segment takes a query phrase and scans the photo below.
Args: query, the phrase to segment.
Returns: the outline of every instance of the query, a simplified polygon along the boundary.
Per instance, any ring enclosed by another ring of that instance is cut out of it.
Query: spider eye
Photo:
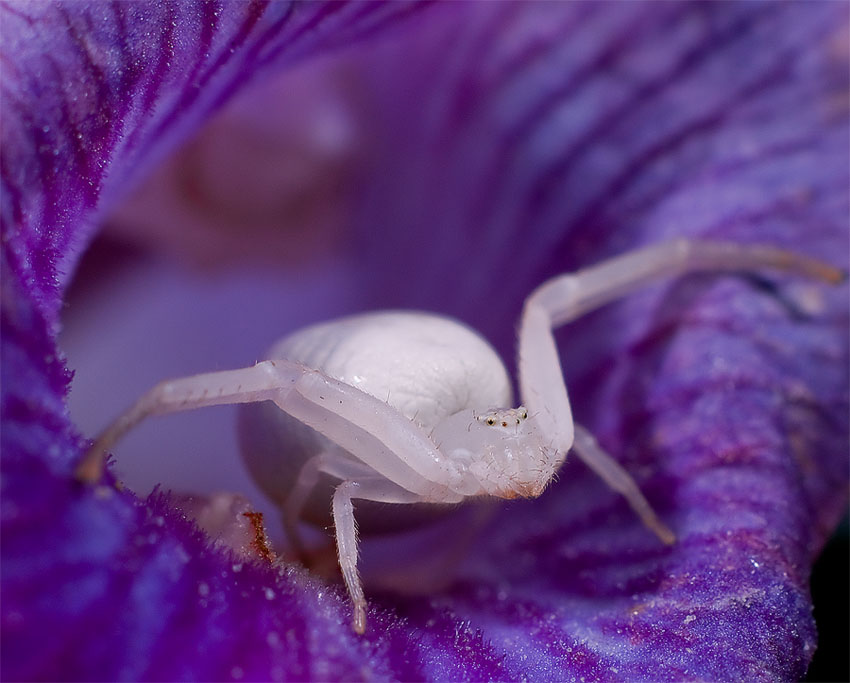
[[[528,415],[528,414],[527,410],[523,408],[520,416],[522,420],[523,420],[527,419]]]
[[[487,424],[491,426],[495,424],[495,419],[491,417],[488,417],[486,420]]]

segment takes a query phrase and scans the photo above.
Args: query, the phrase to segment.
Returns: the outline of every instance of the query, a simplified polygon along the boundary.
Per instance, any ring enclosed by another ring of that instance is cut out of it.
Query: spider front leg
[[[216,405],[257,402],[273,398],[284,399],[307,370],[303,365],[286,361],[268,361],[258,362],[255,366],[236,370],[207,373],[162,382],[146,393],[126,412],[117,418],[101,433],[76,467],[75,475],[78,480],[91,484],[99,480],[103,473],[105,455],[123,435],[148,416],[168,414]]]
[[[602,450],[586,430],[577,430],[574,424],[553,333],[554,329],[662,277],[704,271],[754,271],[767,268],[783,270],[837,284],[847,276],[843,271],[809,257],[769,245],[742,245],[733,243],[681,239],[639,249],[577,272],[552,278],[536,289],[526,301],[519,333],[519,382],[523,403],[536,418],[548,442],[562,459],[575,444],[576,454],[610,486],[624,495],[646,525],[666,544],[675,541],[672,532],[660,522],[632,479],[613,458]]]
[[[528,298],[527,306],[543,308],[550,318],[553,328],[557,328],[597,308],[631,293],[641,287],[666,277],[698,272],[735,272],[752,273],[767,269],[786,271],[804,277],[819,279],[829,284],[839,284],[847,277],[846,272],[831,265],[795,252],[770,245],[757,244],[747,245],[730,242],[688,239],[682,238],[634,250],[573,273],[557,276],[540,285]]]
[[[325,436],[377,473],[414,492],[430,495],[435,502],[456,502],[455,495],[447,490],[454,469],[426,433],[386,403],[358,389],[294,361],[279,359],[263,361],[250,368],[209,373],[164,381],[146,393],[128,410],[107,427],[77,465],[75,475],[81,482],[94,483],[102,477],[105,454],[126,432],[147,417],[202,408],[207,406],[258,402],[270,399],[282,410]],[[442,501],[446,494],[452,501]]]

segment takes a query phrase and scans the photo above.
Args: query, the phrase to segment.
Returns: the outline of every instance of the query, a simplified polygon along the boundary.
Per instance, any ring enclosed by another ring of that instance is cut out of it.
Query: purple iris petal
[[[54,340],[64,286],[98,217],[247,80],[334,49],[359,78],[373,130],[359,165],[357,201],[347,218],[348,235],[365,274],[360,284],[370,305],[436,309],[473,323],[509,357],[522,298],[545,277],[677,234],[783,244],[846,266],[848,223],[846,7],[841,5],[456,3],[415,7],[400,4],[134,5],[13,5],[3,9],[2,268],[2,673],[4,678],[153,678],[728,679],[801,677],[816,645],[807,586],[810,564],[847,502],[847,288],[808,288],[785,277],[763,283],[739,277],[699,277],[649,289],[573,325],[559,337],[576,416],[631,470],[680,541],[668,550],[646,533],[621,500],[574,461],[540,500],[507,504],[469,541],[470,549],[450,582],[416,598],[388,589],[371,592],[370,630],[363,639],[350,632],[348,603],[339,585],[294,568],[279,570],[223,552],[160,495],[141,501],[129,492],[88,491],[72,483],[70,469],[85,445],[63,407],[70,376]]]

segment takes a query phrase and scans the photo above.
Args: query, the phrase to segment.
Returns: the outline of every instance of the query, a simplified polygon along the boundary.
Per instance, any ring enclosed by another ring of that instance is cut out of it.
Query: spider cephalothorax
[[[471,409],[461,411],[440,422],[432,433],[432,438],[439,448],[458,468],[463,477],[463,486],[454,488],[465,495],[489,495],[501,498],[536,497],[541,495],[567,453],[558,454],[541,439],[541,434],[533,416],[529,417],[528,410],[522,406],[515,409],[492,409],[479,413]]]

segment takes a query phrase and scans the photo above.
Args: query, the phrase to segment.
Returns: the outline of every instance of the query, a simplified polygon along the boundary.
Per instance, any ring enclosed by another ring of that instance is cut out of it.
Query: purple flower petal
[[[782,277],[773,291],[741,277],[692,278],[645,291],[574,324],[560,339],[576,415],[639,477],[642,487],[680,538],[675,548],[661,548],[619,499],[574,461],[541,499],[507,505],[476,536],[454,580],[419,597],[374,590],[367,638],[350,633],[346,598],[339,586],[292,567],[283,572],[225,553],[159,495],[142,502],[128,492],[82,490],[69,479],[70,467],[84,445],[63,408],[69,377],[54,342],[62,288],[99,210],[103,210],[251,75],[333,46],[360,41],[342,56],[362,76],[378,132],[362,161],[360,199],[349,220],[368,277],[362,281],[374,305],[435,308],[474,323],[509,357],[521,298],[544,278],[637,246],[680,234],[785,244],[834,261],[848,254],[847,68],[840,37],[849,16],[841,5],[447,4],[427,7],[404,23],[409,6],[369,5],[162,5],[24,5],[8,7],[2,23],[3,75],[2,464],[3,678],[147,678],[736,679],[801,677],[815,645],[807,585],[811,561],[846,504],[847,395],[847,289],[804,288]],[[814,301],[815,315],[794,315],[785,299]],[[363,559],[380,563],[397,545]]]

